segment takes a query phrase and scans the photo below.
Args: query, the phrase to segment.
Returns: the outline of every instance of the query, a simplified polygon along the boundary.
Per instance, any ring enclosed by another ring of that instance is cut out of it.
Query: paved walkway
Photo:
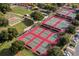
[[[79,44],[78,44],[75,49],[76,51],[75,52],[75,56],[79,56]],[[79,42],[78,41],[78,43],[79,43]]]

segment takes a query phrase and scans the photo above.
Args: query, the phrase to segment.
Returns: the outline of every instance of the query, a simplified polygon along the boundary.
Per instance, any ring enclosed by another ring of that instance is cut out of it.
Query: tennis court
[[[62,29],[66,29],[64,28],[68,27],[69,24],[66,20],[66,19],[60,17],[54,16],[52,16],[52,18],[44,20],[43,22],[42,20],[42,24],[45,24],[55,28],[57,28],[61,30]]]
[[[37,26],[32,29],[30,32],[26,32],[22,35],[20,37],[18,37],[18,40],[24,41],[25,42],[25,46],[28,47],[32,50],[32,52],[35,52],[39,54],[45,53],[48,48],[50,46],[50,44],[57,44],[55,43],[55,40],[57,40],[58,39],[58,36],[56,32],[52,32],[49,30],[45,28],[42,28],[43,27]],[[56,34],[54,35],[54,34]],[[55,35],[56,35],[56,36]]]
[[[50,44],[46,42],[43,42],[40,47],[36,49],[36,52],[42,54],[44,54],[50,46]]]
[[[69,25],[70,24],[66,21],[64,21],[60,22],[57,26],[56,24],[56,28],[63,29],[67,28]]]
[[[73,20],[76,16],[76,13],[71,13],[66,16],[68,16],[72,18]]]
[[[62,11],[61,12],[57,12],[62,15],[65,15],[70,12],[66,9],[62,9]]]
[[[76,15],[75,10],[72,9],[67,9],[66,7],[65,9],[61,9],[59,12],[56,13],[59,14],[59,16],[63,17],[64,16],[66,18],[70,17],[71,18],[74,19]],[[63,16],[62,15],[63,15]],[[68,16],[68,17],[67,16]]]
[[[20,17],[15,14],[11,12],[8,12],[5,17],[9,20],[9,25],[12,26],[17,24],[22,21],[21,17]]]

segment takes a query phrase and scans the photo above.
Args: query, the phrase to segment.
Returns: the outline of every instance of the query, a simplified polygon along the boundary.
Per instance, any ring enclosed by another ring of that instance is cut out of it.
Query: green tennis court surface
[[[41,46],[37,49],[35,50],[42,54],[47,51],[47,50],[50,46],[51,45],[46,42],[43,42]]]
[[[31,35],[26,36],[23,41],[26,42],[33,38],[34,36],[30,34]]]
[[[41,42],[42,41],[38,38],[35,38],[33,41],[28,44],[27,45],[31,47],[32,48],[33,48]]]
[[[69,24],[67,21],[63,21],[59,23],[56,27],[56,28],[63,29],[67,28]]]
[[[53,18],[46,22],[46,24],[47,24],[51,26],[51,25],[60,19],[57,18]]]
[[[56,39],[58,36],[59,35],[55,34],[51,36],[50,35],[49,40],[51,40],[52,41]]]
[[[36,28],[38,29],[33,32],[36,34],[40,33],[43,29],[44,28]]]
[[[42,32],[40,36],[44,38],[46,38],[50,33],[51,35],[51,32],[47,30],[46,29],[43,33]]]
[[[71,13],[68,15],[66,15],[74,19],[76,17],[76,13]]]

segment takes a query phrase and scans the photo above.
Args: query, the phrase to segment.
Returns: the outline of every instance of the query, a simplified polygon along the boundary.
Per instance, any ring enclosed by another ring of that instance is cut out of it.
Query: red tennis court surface
[[[48,24],[50,28],[50,26],[55,28],[60,29],[60,31],[66,28],[66,26],[67,28],[69,24],[66,20],[66,19],[56,16],[52,16],[42,21],[42,25],[46,24],[45,25],[47,26]]]
[[[42,54],[46,53],[46,52],[51,45],[51,44],[55,44],[53,45],[57,44],[59,36],[58,38],[58,36],[56,32],[52,31],[48,30],[50,29],[42,28],[41,26],[38,26],[34,27],[31,31],[27,32],[26,32],[17,39],[20,40],[21,40],[25,42],[25,45],[24,46],[32,50],[32,52],[34,52],[39,55]]]

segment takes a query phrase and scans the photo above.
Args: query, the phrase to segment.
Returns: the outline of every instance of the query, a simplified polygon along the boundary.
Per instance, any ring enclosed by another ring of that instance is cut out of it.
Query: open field
[[[33,12],[30,10],[28,10],[22,7],[18,6],[14,7],[12,9],[13,12],[19,14],[23,15],[27,14],[31,14]]]

